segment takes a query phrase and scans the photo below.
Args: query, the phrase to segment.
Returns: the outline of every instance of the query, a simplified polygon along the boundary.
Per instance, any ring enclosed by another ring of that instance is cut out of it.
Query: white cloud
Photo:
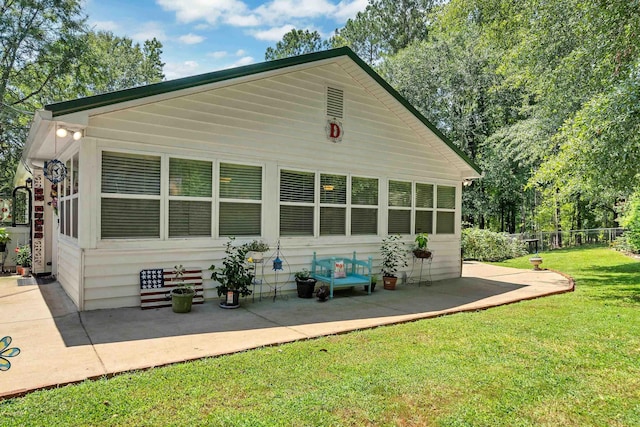
[[[364,11],[368,3],[368,0],[342,0],[336,7],[333,15],[337,22],[345,22],[349,19],[354,18],[359,11]]]
[[[255,62],[255,60],[253,57],[249,56],[246,56],[239,59],[239,60],[232,64],[230,68],[247,65],[251,64]]]
[[[205,37],[191,33],[188,34],[184,35],[183,35],[178,38],[181,43],[188,44],[188,45],[197,44],[203,42],[205,39]]]
[[[165,65],[163,70],[167,80],[170,80],[202,73],[201,67],[199,63],[192,60],[177,63],[173,62],[167,62]]]
[[[120,30],[120,26],[117,22],[113,21],[95,21],[90,23],[90,25],[98,31],[110,31],[115,33],[116,32]]]
[[[163,28],[163,23],[151,21],[146,23],[142,24],[137,32],[131,34],[131,38],[135,41],[141,42],[155,38],[161,41],[168,38]]]
[[[252,9],[244,2],[240,0],[155,0],[166,11],[175,12],[177,20],[182,23],[190,23],[196,21],[203,21],[212,25],[225,24],[237,27],[256,27],[267,26],[274,27],[282,25],[293,20],[318,18],[323,17],[343,22],[350,18],[354,17],[357,12],[365,9],[369,0],[342,0],[337,4],[332,0],[272,0]]]
[[[246,51],[242,49],[240,49],[235,52],[235,56],[240,57],[246,55]]]
[[[216,59],[220,59],[225,57],[229,55],[227,51],[214,51],[216,52],[211,52],[206,55],[208,56]]]
[[[266,41],[280,41],[286,33],[290,31],[295,28],[293,25],[287,24],[280,27],[275,27],[265,30],[255,31],[251,31],[250,34],[253,35],[256,39]]]
[[[172,11],[176,13],[176,17],[179,22],[186,23],[202,20],[214,25],[220,22],[227,22],[228,17],[237,15],[241,16],[250,15],[248,6],[243,2],[238,0],[155,0],[165,11]]]

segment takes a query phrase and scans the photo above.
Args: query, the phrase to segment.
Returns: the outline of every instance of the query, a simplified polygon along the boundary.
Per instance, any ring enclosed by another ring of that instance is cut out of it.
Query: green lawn
[[[143,372],[32,394],[0,403],[0,425],[113,425],[338,426],[387,425],[416,426],[429,425],[462,426],[640,426],[640,263],[603,247],[543,252],[544,267],[567,273],[576,279],[576,292],[491,309],[268,348]],[[501,265],[530,268],[526,257]]]

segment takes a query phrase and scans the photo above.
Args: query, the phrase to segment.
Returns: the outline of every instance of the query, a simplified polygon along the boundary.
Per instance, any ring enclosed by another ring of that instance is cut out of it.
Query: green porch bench
[[[333,298],[333,292],[335,288],[352,287],[358,285],[368,285],[368,294],[371,294],[372,263],[373,263],[372,257],[368,257],[368,261],[358,260],[356,256],[355,250],[352,258],[334,256],[320,259],[318,259],[314,251],[310,276],[318,281],[329,285],[330,294],[330,298]]]

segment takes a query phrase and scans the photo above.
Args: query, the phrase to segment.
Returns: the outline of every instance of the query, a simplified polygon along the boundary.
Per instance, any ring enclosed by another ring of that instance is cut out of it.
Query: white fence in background
[[[576,230],[545,232],[528,232],[509,235],[510,237],[529,242],[529,247],[531,252],[535,252],[535,246],[537,242],[538,251],[557,249],[561,247],[571,247],[589,244],[609,244],[624,232],[624,228],[597,228],[595,229]]]

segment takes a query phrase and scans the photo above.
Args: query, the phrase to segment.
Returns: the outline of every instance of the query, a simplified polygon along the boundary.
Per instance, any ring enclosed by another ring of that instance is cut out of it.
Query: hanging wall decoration
[[[55,184],[62,182],[65,178],[67,174],[67,169],[63,162],[59,160],[55,159],[54,160],[46,161],[44,164],[44,174],[47,179],[51,182]]]

